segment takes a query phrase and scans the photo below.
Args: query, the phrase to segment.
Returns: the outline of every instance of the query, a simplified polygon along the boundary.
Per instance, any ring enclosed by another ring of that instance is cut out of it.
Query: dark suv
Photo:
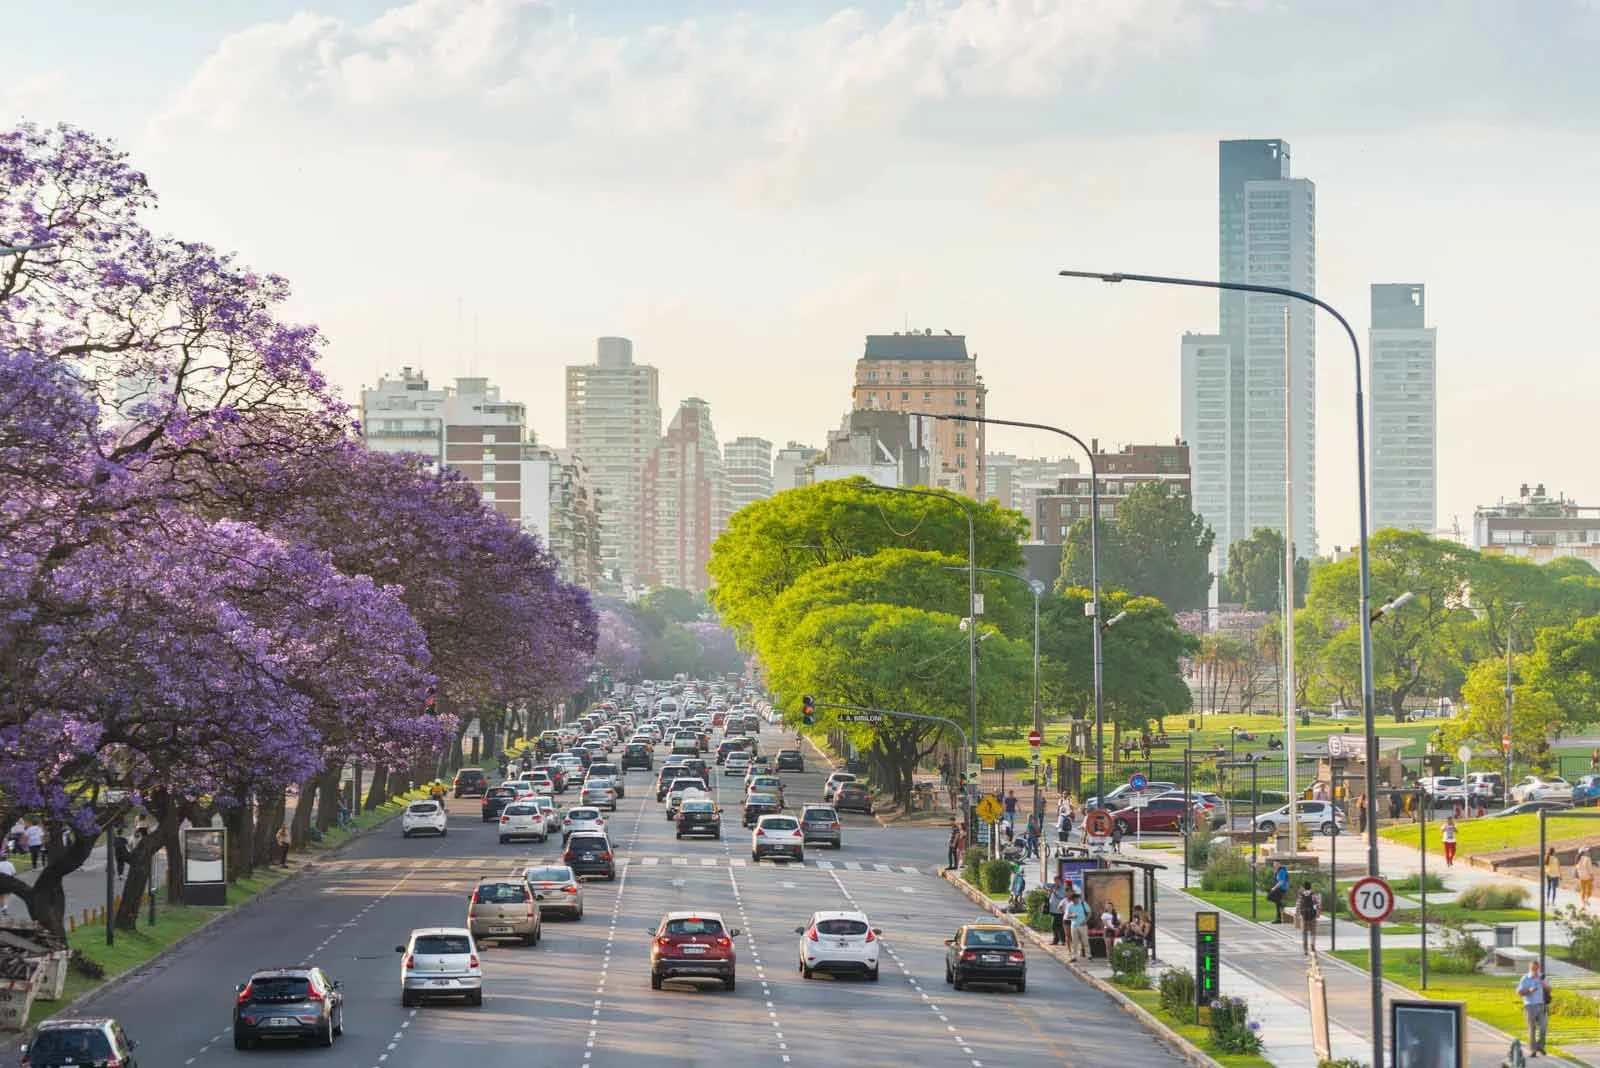
[[[780,749],[776,755],[776,770],[781,771],[789,771],[804,772],[805,768],[803,755],[800,749]]]
[[[621,758],[621,766],[624,771],[633,768],[641,768],[648,771],[654,769],[653,755],[649,746],[642,743],[628,743]]]
[[[98,1065],[114,1064],[127,1068],[139,1068],[134,1052],[138,1044],[128,1037],[119,1023],[112,1018],[58,1018],[42,1022],[29,1041],[21,1047],[22,1064],[35,1068],[62,1068],[69,1065],[87,1068]]]
[[[457,772],[453,782],[454,796],[458,798],[469,796],[483,796],[489,788],[488,778],[480,768],[464,768]]]
[[[572,868],[577,876],[599,876],[609,881],[616,880],[616,868],[613,849],[609,840],[603,833],[580,832],[570,835],[561,862]]]
[[[481,822],[497,822],[504,806],[514,800],[517,792],[514,788],[503,786],[495,786],[487,789],[481,803]]]
[[[253,974],[248,982],[238,986],[233,1029],[235,1049],[246,1049],[263,1039],[308,1039],[323,1047],[331,1047],[344,1029],[342,984],[329,978],[319,967],[262,970]]]

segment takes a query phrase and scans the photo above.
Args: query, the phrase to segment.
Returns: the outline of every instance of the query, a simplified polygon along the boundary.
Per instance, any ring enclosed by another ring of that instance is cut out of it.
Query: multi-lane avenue
[[[938,876],[944,834],[884,827],[871,817],[846,815],[842,850],[808,849],[804,864],[750,861],[750,834],[738,826],[742,779],[715,777],[729,819],[724,840],[677,840],[642,771],[633,771],[617,812],[607,817],[621,864],[616,881],[585,884],[586,915],[578,922],[549,919],[538,946],[484,946],[485,1001],[481,1009],[450,1003],[402,1008],[396,947],[414,927],[464,924],[468,894],[481,875],[505,875],[536,859],[558,859],[560,843],[499,846],[494,826],[480,821],[477,800],[451,800],[448,837],[402,839],[397,823],[378,830],[183,947],[147,976],[108,993],[92,1008],[120,1019],[139,1044],[141,1065],[292,1064],[307,1059],[359,1068],[438,1068],[443,1065],[514,1064],[528,1068],[827,1065],[1012,1066],[1059,1064],[1165,1068],[1184,1062],[1118,1007],[1037,950],[1030,953],[1027,993],[952,989],[944,983],[944,939],[980,912]],[[345,986],[347,1027],[334,1049],[295,1048],[233,1049],[230,1020],[233,990],[254,967],[317,963]],[[715,910],[737,928],[739,984],[734,992],[671,983],[655,992],[649,982],[649,932],[664,910]],[[861,908],[884,933],[881,982],[801,978],[795,928],[820,908]],[[805,773],[784,772],[790,808],[819,799],[827,767],[809,766]],[[780,737],[768,727],[764,747],[775,750]]]

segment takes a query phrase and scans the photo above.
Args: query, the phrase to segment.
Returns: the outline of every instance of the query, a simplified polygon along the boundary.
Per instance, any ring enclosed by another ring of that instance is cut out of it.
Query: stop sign
[[[1509,734],[1502,734],[1502,748],[1508,751],[1511,747],[1511,738]]]
[[[1036,729],[1030,731],[1027,737],[1029,745],[1036,748],[1041,747],[1043,738],[1040,731]]]

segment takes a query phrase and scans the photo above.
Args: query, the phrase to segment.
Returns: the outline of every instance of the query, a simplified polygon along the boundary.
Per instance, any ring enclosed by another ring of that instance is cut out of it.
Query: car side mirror
[[[738,937],[742,933],[740,929],[736,928],[732,928],[729,932],[730,937]]]
[[[802,926],[798,926],[793,929],[796,934],[802,934],[805,932],[805,928]]]
[[[246,984],[241,983],[236,985],[236,993],[243,993],[246,988]]]
[[[404,945],[395,945],[395,952],[400,953],[404,953],[405,949]]]
[[[20,1046],[20,1052],[22,1055],[26,1055],[30,1046],[26,1043],[22,1043]]]
[[[334,980],[332,984],[333,989],[338,990],[343,990],[343,985],[342,981]]]
[[[533,898],[537,901],[541,901],[545,899],[545,895],[542,893],[535,893]]]
[[[954,945],[955,939],[945,939],[944,942],[945,945],[948,946]]]
[[[880,937],[884,934],[881,928],[873,928],[872,931],[875,936]]]

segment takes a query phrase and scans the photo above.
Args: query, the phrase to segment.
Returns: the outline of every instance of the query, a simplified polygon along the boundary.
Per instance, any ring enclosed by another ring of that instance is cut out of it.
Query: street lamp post
[[[1329,313],[1345,331],[1353,350],[1355,382],[1354,415],[1356,443],[1359,556],[1359,616],[1365,744],[1367,753],[1365,786],[1369,801],[1375,801],[1377,790],[1377,760],[1378,744],[1375,719],[1375,693],[1371,617],[1371,586],[1365,412],[1359,340],[1348,320],[1332,305],[1309,293],[1278,286],[1169,276],[1061,270],[1059,276],[1097,280],[1114,284],[1126,281],[1162,285],[1270,295],[1306,302]],[[1373,1066],[1383,1065],[1384,1034],[1381,925],[1369,925],[1369,968]],[[1381,876],[1377,834],[1368,834],[1368,875]]]
[[[1505,805],[1509,806],[1513,771],[1512,733],[1514,702],[1513,667],[1514,623],[1517,615],[1526,608],[1526,603],[1517,603],[1512,606],[1507,619],[1506,630],[1506,654],[1505,697],[1506,716],[1504,742],[1504,775],[1502,787],[1502,797]]]
[[[1092,620],[1093,678],[1096,736],[1096,796],[1098,801],[1105,797],[1104,777],[1103,655],[1098,547],[1099,507],[1098,497],[1099,483],[1097,461],[1094,451],[1078,436],[1064,429],[1048,424],[969,415],[908,411],[908,415],[946,421],[999,425],[1050,432],[1066,438],[1078,446],[1087,456],[1090,469],[1091,506],[1090,525],[1091,577],[1091,601],[1084,611]]]

